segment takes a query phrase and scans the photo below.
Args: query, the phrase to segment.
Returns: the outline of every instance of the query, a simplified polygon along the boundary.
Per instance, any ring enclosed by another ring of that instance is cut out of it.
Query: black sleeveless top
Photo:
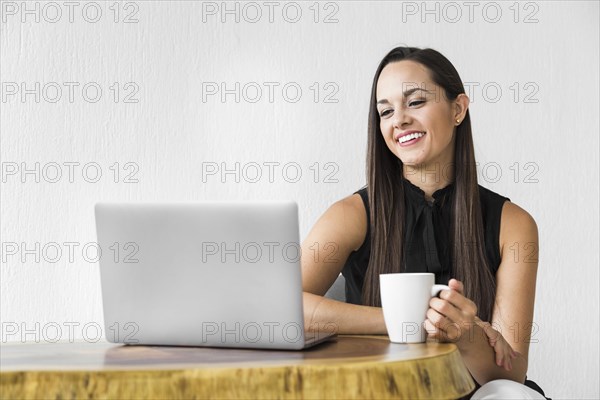
[[[451,250],[449,243],[452,212],[451,201],[454,190],[454,182],[432,193],[433,203],[427,201],[422,190],[403,177],[405,192],[405,203],[406,217],[404,229],[405,235],[405,272],[434,272],[436,284],[447,284],[452,275]],[[500,220],[503,203],[511,200],[479,185],[480,202],[482,210],[484,230],[485,253],[494,277],[501,261],[499,245]],[[342,271],[346,281],[346,303],[362,304],[362,288],[370,254],[370,215],[367,188],[365,187],[355,192],[362,197],[367,216],[367,231],[365,240],[360,248],[351,253]]]
[[[451,252],[449,242],[452,211],[451,207],[454,182],[432,193],[434,201],[430,203],[426,200],[424,191],[402,176],[405,190],[405,202],[406,218],[404,227],[405,237],[405,272],[434,272],[436,284],[447,284],[452,275]],[[485,250],[486,257],[493,276],[495,277],[501,261],[499,241],[501,214],[504,202],[511,200],[479,185],[478,185],[483,219]],[[367,230],[365,239],[360,248],[350,254],[341,272],[345,279],[346,303],[362,305],[362,289],[370,255],[370,211],[367,188],[363,188],[353,193],[358,193],[363,200],[367,217]],[[544,395],[543,391],[535,382],[526,380],[525,385]],[[481,387],[476,383],[476,388]]]

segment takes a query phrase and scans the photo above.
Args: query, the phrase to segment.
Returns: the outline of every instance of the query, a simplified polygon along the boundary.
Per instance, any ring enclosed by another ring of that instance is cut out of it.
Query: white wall
[[[27,2],[29,10],[38,5],[41,16],[23,13],[23,2],[2,2],[1,47],[1,153],[3,174],[1,197],[1,233],[2,237],[1,300],[2,341],[22,340],[23,328],[38,332],[40,341],[54,336],[58,325],[65,340],[69,322],[77,322],[73,336],[94,336],[94,323],[102,323],[98,265],[81,254],[84,244],[96,241],[92,206],[98,200],[198,200],[295,198],[300,207],[302,238],[330,204],[364,185],[367,111],[371,80],[382,55],[397,45],[432,47],[448,57],[471,88],[471,110],[477,159],[483,167],[480,184],[508,197],[533,215],[540,229],[540,254],[535,319],[538,328],[531,346],[529,375],[553,398],[598,398],[598,265],[598,151],[599,145],[598,2],[555,1],[519,3],[516,17],[513,2],[478,3],[469,22],[469,8],[461,1],[454,8],[430,1],[426,8],[440,12],[426,15],[421,2],[334,2],[317,6],[320,11],[316,24],[313,2],[296,3],[303,13],[297,23],[286,22],[281,12],[287,4],[287,18],[295,18],[294,4],[281,3],[275,9],[270,24],[267,4],[258,1],[263,16],[253,24],[256,10],[238,2],[240,21],[236,24],[234,15],[203,15],[203,9],[221,8],[221,2],[205,3],[156,1],[120,3],[101,2],[75,4],[71,23],[67,4]],[[280,165],[270,183],[266,166],[259,183],[235,182],[234,177],[202,176],[202,163],[213,162],[232,168],[237,160],[242,166],[273,161],[292,166],[297,162],[303,175],[295,184],[293,168],[284,177]],[[263,99],[252,104],[253,88],[237,104],[231,94],[222,103],[217,95],[202,99],[203,83],[226,83],[229,88],[254,82],[263,89]],[[285,100],[280,88],[293,82],[303,89],[298,103]],[[34,91],[39,81],[39,103],[33,93],[21,98],[21,82]],[[98,102],[84,99],[81,88],[88,83],[88,99],[95,97],[95,86],[103,90]],[[278,82],[272,104],[264,82]],[[22,174],[23,167],[32,169],[40,162],[39,184],[34,174]],[[39,243],[39,262],[22,248],[33,248]],[[71,261],[65,241],[78,243]],[[323,97],[333,89],[335,103],[326,103]],[[61,167],[62,177],[52,184],[57,164]],[[54,264],[55,248],[57,242],[63,253]],[[316,82],[320,92],[316,103],[311,86]],[[314,164],[319,162],[320,177],[314,182]],[[62,98],[53,104],[57,86],[62,89]],[[70,180],[68,162],[78,162]],[[331,13],[338,22],[324,23],[323,18]],[[75,82],[72,103],[67,82]],[[96,4],[103,12],[94,24]],[[338,182],[324,182],[329,171]],[[95,167],[103,174],[94,184]],[[129,172],[137,183],[123,181]],[[33,332],[24,336],[29,341],[37,340]],[[126,14],[138,22],[123,23]],[[490,23],[499,8],[499,21]],[[458,10],[463,16],[451,23]],[[503,93],[495,100],[497,86]],[[17,325],[17,334],[7,334]]]

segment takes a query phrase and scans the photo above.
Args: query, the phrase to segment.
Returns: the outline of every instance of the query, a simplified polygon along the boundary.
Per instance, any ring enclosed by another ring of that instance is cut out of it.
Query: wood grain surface
[[[0,346],[0,398],[5,399],[83,398],[102,399],[156,398],[201,399],[229,399],[234,398],[259,399],[450,399],[463,397],[474,389],[474,383],[455,345],[432,342],[421,344],[391,344],[386,336],[358,336],[342,335],[330,341],[304,351],[292,351],[152,346],[128,346],[105,343],[84,343],[13,344]]]

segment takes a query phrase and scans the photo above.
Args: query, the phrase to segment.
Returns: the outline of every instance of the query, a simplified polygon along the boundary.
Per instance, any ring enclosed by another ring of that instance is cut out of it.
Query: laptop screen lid
[[[298,205],[292,201],[264,201],[256,202],[140,203],[97,203],[95,209],[98,242],[101,250],[100,269],[106,340],[116,343],[295,349],[304,348],[304,333],[298,216]]]

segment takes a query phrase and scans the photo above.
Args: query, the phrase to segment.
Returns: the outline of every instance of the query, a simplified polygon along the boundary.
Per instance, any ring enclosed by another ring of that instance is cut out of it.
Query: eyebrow
[[[410,96],[412,94],[417,91],[423,91],[427,93],[431,93],[433,92],[420,88],[412,88],[414,89],[410,89],[403,92],[403,96],[406,97]],[[382,100],[377,101],[377,105],[387,103],[389,103],[390,102],[386,99],[382,99]]]

